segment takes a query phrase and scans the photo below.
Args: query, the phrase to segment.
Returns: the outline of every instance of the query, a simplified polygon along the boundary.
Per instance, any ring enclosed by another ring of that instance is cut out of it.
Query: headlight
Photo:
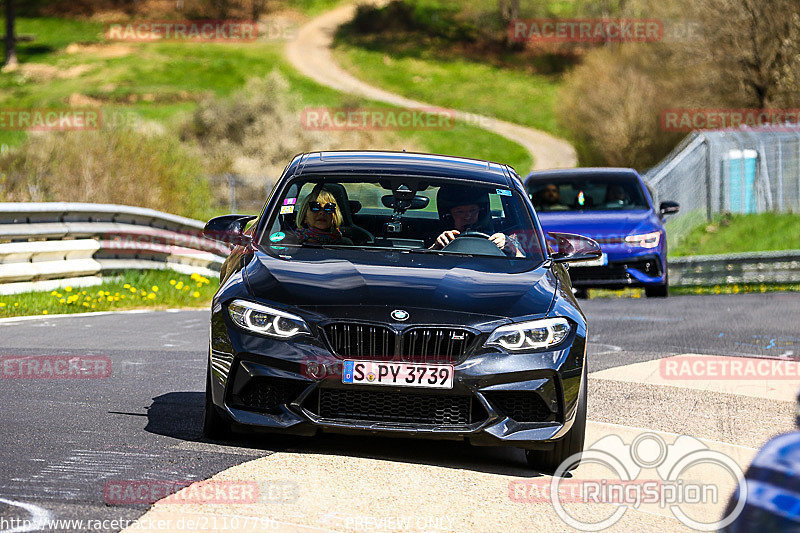
[[[661,231],[636,235],[630,235],[625,237],[625,242],[632,245],[647,248],[654,248],[659,245],[661,236]]]
[[[310,329],[304,320],[300,317],[259,304],[242,300],[236,300],[228,305],[228,311],[233,321],[239,326],[246,330],[276,338],[285,339],[304,334],[310,334]]]
[[[485,344],[497,346],[509,351],[533,350],[553,347],[561,343],[569,334],[571,327],[568,321],[564,318],[555,318],[543,319],[501,326],[492,333]]]

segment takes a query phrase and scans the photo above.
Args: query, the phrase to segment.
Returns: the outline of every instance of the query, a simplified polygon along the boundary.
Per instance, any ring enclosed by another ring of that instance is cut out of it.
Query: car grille
[[[624,284],[633,283],[637,280],[628,275],[627,268],[638,270],[649,276],[660,276],[661,272],[660,263],[654,259],[645,259],[611,263],[606,266],[581,267],[577,266],[570,269],[569,273],[572,282],[593,281],[617,282]]]
[[[343,357],[354,357],[381,360],[391,359],[395,354],[398,334],[385,326],[343,323],[332,323],[323,328],[334,353]]]
[[[464,426],[486,418],[488,414],[472,396],[460,395],[437,395],[408,392],[377,390],[355,390],[321,389],[310,399],[311,410],[324,419],[363,422],[380,422],[407,425]]]
[[[345,358],[356,358],[368,360],[391,360],[424,363],[453,363],[458,361],[468,352],[476,335],[468,330],[457,328],[443,328],[429,327],[409,329],[400,334],[385,326],[344,323],[330,323],[323,328],[333,351],[337,356]]]
[[[523,391],[492,391],[483,393],[494,409],[500,414],[508,417],[518,422],[539,422],[554,420],[554,415],[539,395],[535,392]]]
[[[305,389],[307,385],[299,381],[276,378],[254,378],[247,384],[242,392],[233,398],[233,404],[249,410],[268,412],[274,414],[280,413],[281,407],[294,401]]]

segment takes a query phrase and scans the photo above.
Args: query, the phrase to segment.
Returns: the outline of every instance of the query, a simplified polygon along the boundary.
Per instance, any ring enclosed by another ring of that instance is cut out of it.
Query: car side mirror
[[[669,201],[665,201],[660,204],[660,214],[663,216],[669,214],[674,214],[678,212],[680,208],[678,202]]]
[[[252,242],[252,237],[244,233],[247,223],[258,217],[255,215],[243,215],[231,214],[213,218],[207,222],[203,230],[203,235],[216,241],[235,246],[237,245],[246,246]]]
[[[549,258],[555,263],[567,263],[584,261],[596,259],[602,256],[602,252],[599,244],[592,239],[580,235],[552,232],[547,233],[548,240],[554,251]],[[552,246],[553,242],[556,246]]]

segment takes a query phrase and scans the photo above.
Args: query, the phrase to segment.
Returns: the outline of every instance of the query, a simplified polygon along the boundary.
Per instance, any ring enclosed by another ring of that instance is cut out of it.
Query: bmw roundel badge
[[[409,313],[403,310],[395,310],[391,312],[391,317],[396,320],[399,321],[404,321],[408,319],[409,317]]]

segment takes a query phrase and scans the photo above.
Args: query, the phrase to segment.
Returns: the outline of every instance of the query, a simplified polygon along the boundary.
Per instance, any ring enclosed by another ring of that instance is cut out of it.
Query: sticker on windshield
[[[280,214],[290,214],[294,212],[294,206],[292,205],[283,205],[280,210]]]
[[[512,192],[510,190],[500,189],[496,189],[496,193],[499,195],[508,196],[512,196]]]
[[[285,233],[281,232],[276,232],[271,235],[270,236],[269,238],[271,242],[277,242],[281,241],[286,237]]]
[[[295,198],[287,198],[283,200],[283,205],[293,205],[295,204],[297,199]]]

